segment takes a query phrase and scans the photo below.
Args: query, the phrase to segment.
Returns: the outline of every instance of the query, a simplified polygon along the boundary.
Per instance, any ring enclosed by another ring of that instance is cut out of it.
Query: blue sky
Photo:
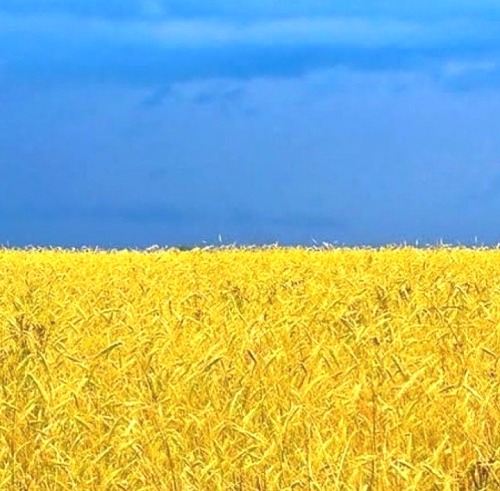
[[[0,244],[27,245],[126,247],[213,243],[259,244],[272,243],[313,245],[313,241],[355,245],[450,242],[496,244],[500,241],[500,38],[498,32],[500,5],[496,0],[387,1],[261,0],[241,1],[157,0],[1,0],[0,5]]]

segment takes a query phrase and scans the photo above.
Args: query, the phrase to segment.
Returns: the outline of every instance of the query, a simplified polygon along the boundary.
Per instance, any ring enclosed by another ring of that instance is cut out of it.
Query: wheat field
[[[500,251],[442,247],[428,250],[403,247],[316,250],[274,248],[262,249],[214,249],[139,251],[1,250],[0,255],[0,490],[314,490],[343,491],[416,490],[500,490]]]

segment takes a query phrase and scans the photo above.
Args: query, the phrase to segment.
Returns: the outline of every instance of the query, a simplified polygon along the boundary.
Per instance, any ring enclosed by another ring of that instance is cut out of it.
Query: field
[[[137,252],[2,250],[0,254],[0,490],[280,490],[377,491],[500,490],[500,250],[441,248],[427,250],[410,248],[305,250],[275,248]]]

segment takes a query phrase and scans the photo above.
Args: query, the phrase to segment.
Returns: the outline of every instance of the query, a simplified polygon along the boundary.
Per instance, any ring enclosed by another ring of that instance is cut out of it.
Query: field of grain
[[[341,491],[418,490],[500,490],[500,250],[442,249],[387,248],[380,250],[239,249],[138,252],[24,251],[0,250],[0,490],[316,490]]]

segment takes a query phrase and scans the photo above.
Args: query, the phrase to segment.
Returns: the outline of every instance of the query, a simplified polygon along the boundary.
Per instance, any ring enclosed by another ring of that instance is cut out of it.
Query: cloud
[[[199,223],[218,222],[232,226],[247,226],[273,228],[294,228],[307,231],[314,230],[326,230],[347,231],[349,227],[347,223],[334,217],[325,215],[290,212],[279,215],[264,214],[254,210],[243,208],[236,208],[224,211],[189,208],[183,208],[167,205],[147,205],[141,204],[127,205],[113,204],[115,205],[102,204],[90,206],[80,205],[45,204],[27,205],[14,207],[0,206],[0,214],[3,222],[31,222],[42,223],[79,222],[110,223],[136,225],[183,225]]]
[[[191,222],[203,219],[206,215],[203,211],[183,209],[162,205],[97,205],[88,207],[79,205],[43,205],[37,204],[36,206],[28,205],[13,208],[5,207],[0,208],[0,214],[4,220],[54,222],[78,220],[76,221],[88,220],[98,222],[116,222],[150,224],[159,224],[163,223],[176,224],[183,222]]]
[[[474,3],[469,0],[421,0],[417,3],[409,0],[387,0],[383,2],[375,2],[371,0],[339,0],[334,2],[327,0],[242,0],[213,0],[204,2],[196,0],[30,0],[3,0],[0,4],[0,12],[20,14],[67,14],[106,19],[161,19],[177,17],[184,18],[224,18],[248,20],[306,16],[349,16],[353,15],[394,17],[410,19],[429,19],[458,17],[500,19],[500,6],[496,0],[482,0]]]
[[[485,73],[494,71],[498,70],[499,64],[498,62],[493,60],[488,60],[467,62],[455,61],[451,60],[444,65],[444,71],[446,75],[454,76],[477,72],[481,72]]]
[[[271,227],[296,228],[304,231],[329,229],[343,232],[347,231],[351,228],[347,222],[330,215],[314,213],[298,213],[290,210],[286,214],[274,215],[267,213],[265,215],[256,211],[242,208],[234,208],[229,213],[229,218],[231,222],[243,226],[254,226],[258,225],[262,226]]]
[[[32,41],[55,42],[68,41],[66,48],[75,48],[98,42],[109,44],[126,45],[130,47],[153,44],[165,48],[197,48],[201,47],[220,48],[228,45],[275,46],[293,46],[298,45],[377,48],[395,46],[403,48],[432,48],[456,46],[477,47],[493,45],[498,47],[497,24],[493,19],[472,21],[468,19],[456,19],[425,22],[387,18],[380,19],[367,16],[344,16],[302,17],[255,21],[235,21],[219,19],[169,19],[152,23],[140,20],[130,20],[118,23],[109,21],[73,17],[65,15],[41,15],[17,16],[0,14],[1,35],[6,41],[28,40],[27,51],[32,48]]]
[[[458,197],[454,203],[455,206],[464,208],[487,205],[498,203],[500,203],[500,174],[490,175],[487,180],[478,185],[474,190],[468,190]]]
[[[476,72],[480,83],[484,77],[484,60],[495,63],[499,59],[500,45],[496,22],[483,20],[475,22],[460,20],[428,22],[342,17],[280,19],[246,23],[209,19],[174,20],[151,23],[143,21],[123,21],[119,23],[57,15],[22,16],[0,15],[0,40],[1,80],[13,83],[116,83],[155,88],[156,92],[143,104],[153,106],[165,98],[174,83],[214,78],[245,79],[260,77],[298,77],[313,71],[341,66],[356,70],[413,70],[426,71],[448,80],[467,78],[467,84],[473,84]],[[450,70],[450,59],[456,64],[477,68],[464,71]]]
[[[495,60],[486,58],[484,59],[465,61],[456,61],[452,60],[444,64],[441,76],[441,83],[449,89],[456,91],[467,91],[474,88],[479,87],[486,89],[489,88],[495,88],[500,86],[500,60]]]
[[[224,90],[205,90],[197,94],[194,98],[194,102],[200,105],[209,105],[215,103],[221,104],[224,108],[227,104],[233,105],[239,101],[243,97],[244,91],[242,87],[233,88]]]
[[[170,85],[165,87],[155,90],[141,102],[141,106],[148,109],[151,109],[162,105],[167,99],[172,98],[176,100],[187,100],[199,105],[210,105],[216,103],[226,110],[228,106],[233,107],[240,102],[244,94],[243,87],[222,88],[218,87],[210,88],[206,88],[194,94],[186,94],[180,90],[176,90],[175,86]]]
[[[77,16],[83,16],[98,17],[111,19],[134,17],[147,14],[149,2],[142,0],[108,0],[104,1],[100,0],[31,0],[28,2],[24,0],[3,0],[0,4],[0,12],[25,15],[32,14],[71,14]]]
[[[148,109],[157,107],[163,104],[165,100],[174,94],[173,87],[169,85],[158,89],[154,91],[141,102],[141,106]]]

